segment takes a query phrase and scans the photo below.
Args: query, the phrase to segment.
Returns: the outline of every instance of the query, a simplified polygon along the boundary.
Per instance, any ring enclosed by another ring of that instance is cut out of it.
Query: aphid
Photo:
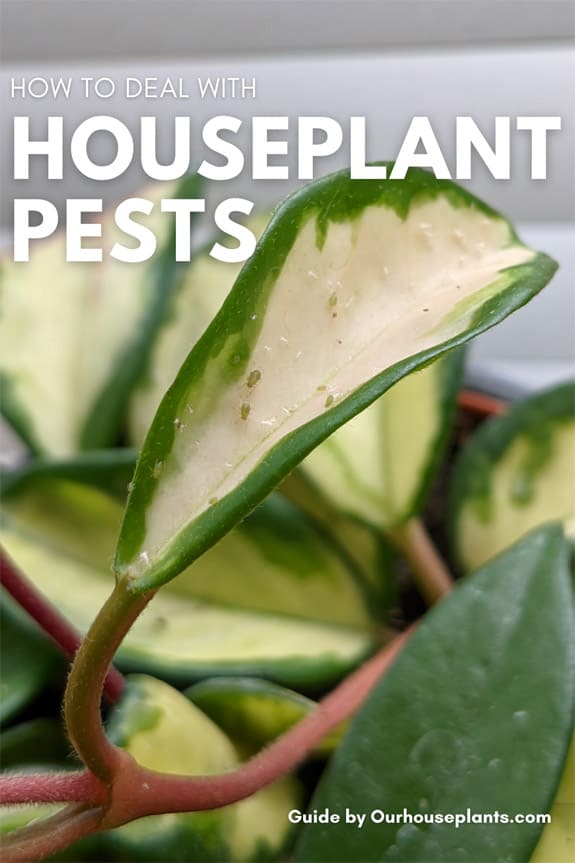
[[[163,462],[161,461],[156,461],[153,467],[152,474],[153,478],[158,479],[160,476],[162,472],[163,468]]]
[[[243,402],[240,408],[240,416],[242,420],[246,421],[251,411],[251,407],[249,403],[247,403]]]
[[[329,394],[331,395],[328,395],[325,401],[325,407],[328,408],[333,404],[335,399],[333,394]]]
[[[185,427],[183,422],[177,417],[175,417],[173,422],[174,426],[175,426],[176,430],[181,431]]]
[[[247,380],[247,387],[251,389],[258,383],[261,378],[261,371],[258,369],[253,369],[249,374]]]
[[[333,292],[330,296],[328,302],[329,307],[334,307],[337,305],[338,299],[337,293]]]

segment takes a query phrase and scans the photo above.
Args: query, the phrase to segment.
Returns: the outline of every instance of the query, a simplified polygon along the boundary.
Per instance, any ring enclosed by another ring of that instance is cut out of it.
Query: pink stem
[[[61,614],[24,574],[20,572],[4,552],[0,548],[0,583],[12,597],[38,624],[44,630],[68,658],[74,657],[82,641],[81,636],[68,620]],[[111,703],[115,703],[122,693],[124,686],[124,678],[112,665],[108,670],[104,685],[104,693]]]
[[[72,843],[97,830],[101,822],[103,809],[87,809],[81,805],[75,804],[49,817],[17,830],[2,838],[2,863],[29,863],[46,858],[67,847]]]
[[[135,764],[116,779],[113,808],[103,823],[105,827],[116,826],[137,817],[146,815],[188,811],[196,811],[221,807],[245,798],[297,767],[321,740],[359,707],[383,673],[388,669],[411,634],[412,626],[348,677],[305,718],[244,765],[229,774],[201,777],[188,777],[158,773]]]
[[[320,741],[358,708],[383,674],[391,665],[413,631],[412,626],[347,678],[304,719],[239,769],[228,774],[195,778],[163,774],[141,767],[127,754],[113,781],[112,804],[104,815],[109,790],[90,772],[50,774],[7,775],[0,782],[0,802],[4,804],[78,802],[53,816],[9,835],[3,842],[4,863],[31,863],[65,848],[74,841],[97,830],[112,828],[147,815],[218,808],[248,797],[298,766]]]
[[[36,803],[81,802],[86,804],[95,805],[103,804],[107,797],[107,789],[94,775],[87,771],[70,771],[38,774],[34,773],[6,773],[0,777],[0,805],[29,804]]]

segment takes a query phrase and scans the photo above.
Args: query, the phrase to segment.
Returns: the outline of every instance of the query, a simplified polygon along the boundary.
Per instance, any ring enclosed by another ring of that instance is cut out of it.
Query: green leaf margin
[[[451,551],[458,564],[464,569],[458,532],[458,521],[461,510],[470,499],[480,500],[488,504],[491,476],[510,445],[520,436],[526,437],[538,447],[538,456],[532,466],[532,481],[538,470],[544,468],[546,458],[550,455],[546,447],[555,424],[575,420],[575,381],[569,381],[530,397],[513,405],[508,413],[490,419],[479,427],[461,450],[451,476],[447,505],[447,522]]]
[[[122,577],[142,547],[146,530],[146,510],[153,497],[158,480],[153,474],[155,462],[164,461],[171,448],[176,432],[173,419],[181,402],[192,385],[199,385],[210,358],[219,352],[230,335],[237,334],[233,353],[241,359],[228,370],[231,381],[244,374],[250,354],[250,348],[261,327],[261,314],[257,314],[267,302],[281,268],[302,226],[313,216],[317,216],[317,245],[321,249],[330,223],[356,219],[367,206],[382,205],[393,209],[401,219],[405,219],[414,204],[445,196],[455,207],[471,207],[492,218],[503,219],[496,212],[450,181],[438,180],[429,172],[413,168],[402,181],[352,181],[348,171],[337,173],[303,188],[286,201],[275,213],[249,261],[244,266],[221,310],[186,359],[172,386],[164,397],[146,439],[135,473],[135,486],[129,498],[117,549],[114,567],[118,576]],[[467,331],[389,367],[325,413],[292,432],[273,447],[241,485],[213,505],[182,530],[158,563],[137,578],[130,577],[129,590],[134,593],[142,593],[166,583],[210,547],[261,500],[322,440],[370,404],[403,376],[424,366],[438,356],[488,329],[524,304],[543,288],[557,268],[556,262],[543,253],[537,253],[531,261],[501,271],[512,276],[512,283],[478,309]],[[509,224],[510,243],[517,242],[516,234]]]

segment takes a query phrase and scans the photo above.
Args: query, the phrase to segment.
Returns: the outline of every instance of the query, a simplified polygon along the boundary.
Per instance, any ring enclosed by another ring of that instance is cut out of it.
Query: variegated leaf
[[[492,326],[537,293],[555,272],[554,261],[521,245],[507,221],[454,184],[437,180],[425,171],[414,170],[402,181],[352,181],[346,172],[330,176],[296,193],[279,208],[217,317],[192,351],[160,405],[139,460],[116,554],[115,570],[138,593],[168,581],[216,541],[274,487],[314,447],[407,374]]]
[[[299,468],[339,510],[379,528],[392,528],[415,514],[423,503],[436,468],[443,454],[451,428],[457,393],[461,380],[462,356],[459,351],[444,356],[424,369],[405,377],[373,404],[338,430],[307,457]]]
[[[567,535],[574,538],[575,531],[575,384],[567,383],[535,395],[512,407],[507,414],[491,419],[479,428],[462,451],[454,471],[449,503],[452,541],[455,557],[467,571],[482,565],[532,529],[548,521],[563,520]]]
[[[185,178],[174,191],[173,185],[159,184],[143,193],[157,205],[145,222],[158,238],[157,253],[148,261],[138,264],[121,262],[108,255],[115,242],[125,242],[125,235],[116,227],[110,211],[101,215],[103,262],[75,263],[66,260],[66,237],[61,231],[34,248],[27,263],[16,263],[4,257],[0,269],[3,298],[3,313],[0,328],[0,381],[3,389],[2,412],[34,452],[59,456],[113,444],[126,410],[128,396],[144,370],[153,334],[162,321],[171,293],[175,290],[186,267],[174,261],[173,220],[160,212],[159,201],[165,197],[195,197],[199,186],[197,176]]]

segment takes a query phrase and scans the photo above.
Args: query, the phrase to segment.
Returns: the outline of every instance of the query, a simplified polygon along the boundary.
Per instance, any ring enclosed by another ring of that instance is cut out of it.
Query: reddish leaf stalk
[[[73,626],[11,561],[4,551],[0,549],[0,583],[18,604],[26,611],[67,657],[74,658],[83,638]],[[124,688],[124,679],[118,670],[110,666],[104,684],[104,695],[112,704],[118,700]]]
[[[111,743],[106,736],[100,712],[100,705],[104,681],[116,651],[134,622],[153,596],[151,592],[144,595],[130,594],[125,584],[119,582],[97,616],[78,650],[69,676],[64,699],[64,712],[67,732],[74,749],[87,768],[106,784],[111,785],[122,770],[126,761],[131,761],[130,756]]]
[[[141,816],[174,812],[197,811],[222,807],[248,797],[297,767],[324,737],[357,710],[381,676],[391,665],[411,634],[411,627],[350,675],[304,719],[235,771],[223,775],[200,777],[188,777],[160,773],[144,768],[132,761],[116,778],[113,791],[113,803],[102,824],[104,828],[115,827]]]
[[[186,777],[152,771],[139,765],[125,753],[125,778],[115,777],[115,786],[126,785],[126,797],[133,803],[139,782],[141,795],[145,801],[144,809],[131,817],[162,812],[216,808],[246,797],[298,766],[319,742],[358,708],[379,679],[391,665],[413,631],[413,626],[399,636],[345,679],[335,690],[323,699],[311,713],[238,769],[227,774],[204,777]],[[110,789],[88,771],[38,774],[8,774],[0,778],[0,804],[79,802],[93,806],[105,804]],[[153,803],[153,810],[149,810],[152,786],[156,797],[158,791],[165,796]],[[181,792],[185,785],[190,792],[185,799]],[[170,799],[175,792],[177,799]],[[116,803],[115,812],[120,813]],[[114,796],[119,797],[117,789]]]
[[[507,412],[508,406],[506,402],[493,396],[472,390],[462,390],[458,396],[458,405],[462,408],[481,417],[486,417],[500,415]]]
[[[428,604],[433,605],[453,588],[454,582],[443,560],[439,554],[420,519],[413,518],[390,531],[390,538],[409,563],[419,590]]]
[[[29,804],[40,803],[79,802],[89,805],[104,805],[108,796],[108,789],[90,771],[69,771],[69,772],[6,774],[0,778],[0,805]]]
[[[379,679],[391,665],[413,631],[411,627],[350,675],[305,718],[244,765],[227,774],[203,777],[187,777],[160,773],[141,767],[125,752],[114,750],[120,758],[116,761],[112,780],[108,788],[89,772],[64,774],[16,775],[5,777],[0,783],[0,798],[3,803],[81,801],[49,818],[10,834],[3,843],[3,859],[8,863],[29,863],[60,851],[76,840],[99,830],[113,828],[147,815],[213,809],[227,805],[248,797],[297,767],[324,737],[356,711]]]
[[[2,839],[2,863],[31,863],[31,861],[40,860],[66,848],[72,843],[94,832],[100,827],[103,809],[88,809],[83,805],[75,804],[58,812],[53,816],[41,820],[29,826],[17,830]]]

